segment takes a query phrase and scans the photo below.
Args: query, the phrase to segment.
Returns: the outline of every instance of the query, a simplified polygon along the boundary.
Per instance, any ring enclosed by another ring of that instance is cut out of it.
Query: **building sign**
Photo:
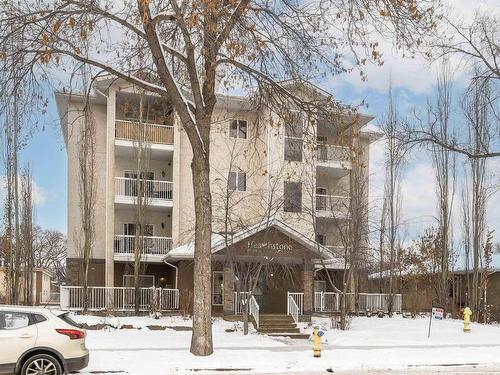
[[[439,320],[443,320],[444,316],[444,309],[435,307],[433,307],[432,310],[432,317],[435,319]]]
[[[248,241],[247,244],[247,249],[262,249],[275,250],[290,251],[294,248],[291,244],[280,242],[264,242]]]

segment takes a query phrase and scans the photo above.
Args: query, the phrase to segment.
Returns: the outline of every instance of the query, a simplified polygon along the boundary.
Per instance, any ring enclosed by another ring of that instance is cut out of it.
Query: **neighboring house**
[[[212,302],[214,311],[229,313],[234,309],[234,276],[228,264],[226,244],[228,238],[237,260],[256,261],[260,256],[271,257],[276,264],[289,265],[296,283],[292,286],[286,283],[270,288],[268,279],[259,280],[258,290],[263,311],[285,312],[287,292],[303,292],[305,313],[312,311],[314,289],[327,290],[318,272],[325,264],[332,273],[341,273],[345,263],[335,254],[344,247],[337,228],[349,220],[347,209],[350,197],[351,149],[342,145],[346,138],[340,132],[340,124],[360,134],[359,141],[367,186],[369,145],[382,135],[376,126],[366,124],[374,118],[363,115],[347,115],[337,118],[337,125],[323,118],[307,119],[304,113],[294,112],[289,121],[282,121],[265,107],[257,109],[246,97],[218,95],[211,133],[211,183],[213,202],[213,259]],[[155,95],[145,95],[142,119],[144,130],[140,131],[139,92],[128,83],[115,79],[102,79],[97,82],[90,102],[96,126],[96,177],[97,199],[95,207],[96,233],[90,264],[89,285],[113,287],[133,286],[134,239],[137,232],[136,223],[137,179],[146,180],[147,221],[144,225],[146,249],[142,257],[141,285],[175,289],[180,290],[181,297],[192,295],[194,207],[191,167],[192,152],[187,136],[174,112]],[[82,259],[78,244],[81,238],[79,183],[78,140],[82,123],[83,96],[55,93],[68,156],[68,237],[67,280],[69,285],[82,285],[81,270]],[[288,88],[306,97],[325,99],[331,95],[310,84],[289,81]],[[147,140],[149,157],[147,170],[138,171],[136,153],[139,136]],[[229,228],[224,224],[227,211],[230,224]],[[368,204],[368,193],[362,197]],[[266,218],[270,211],[272,219]]]
[[[30,304],[39,305],[47,302],[51,294],[51,287],[52,275],[48,270],[40,268],[35,268],[33,271],[33,289],[32,291],[33,301],[27,303]],[[6,303],[8,294],[7,275],[9,271],[9,267],[5,265],[0,267],[0,303]],[[25,298],[25,277],[22,271],[19,280],[19,303],[24,304],[26,303]]]
[[[424,312],[429,311],[436,297],[437,273],[421,274],[409,271],[403,272],[396,271],[394,274],[394,293],[402,293],[403,301],[403,310],[414,312]],[[467,290],[467,276],[469,279],[469,285],[472,285],[472,275],[471,271],[467,272],[464,269],[450,270],[449,285],[449,302],[448,311],[459,318],[460,310],[469,305],[469,297]],[[488,308],[489,320],[500,322],[500,268],[493,268],[488,271],[486,294],[481,287],[480,305],[481,313],[480,321],[484,319],[484,297]],[[382,290],[387,290],[389,271],[383,271],[381,275],[379,272],[368,275],[370,292],[376,292]],[[480,283],[484,280],[485,273],[483,269],[479,269]]]

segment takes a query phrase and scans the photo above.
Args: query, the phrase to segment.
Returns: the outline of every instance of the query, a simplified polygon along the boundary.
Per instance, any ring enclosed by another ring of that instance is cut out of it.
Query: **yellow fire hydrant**
[[[463,321],[464,325],[463,330],[465,333],[470,333],[471,329],[470,328],[470,317],[472,314],[472,312],[469,307],[466,307],[463,311]]]
[[[321,357],[321,349],[322,351],[321,344],[321,336],[323,335],[323,331],[319,331],[319,328],[316,326],[314,326],[313,334],[313,347],[314,357],[318,358]]]

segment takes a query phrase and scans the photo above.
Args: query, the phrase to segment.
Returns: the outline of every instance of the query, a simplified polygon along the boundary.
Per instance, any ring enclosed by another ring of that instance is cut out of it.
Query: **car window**
[[[68,313],[64,313],[64,314],[58,316],[59,318],[68,324],[75,327],[80,328],[81,328],[81,325],[78,323],[72,320]]]
[[[47,320],[47,318],[42,315],[38,314],[33,314],[33,318],[34,322],[38,324],[39,323],[43,322]]]
[[[0,311],[0,330],[9,330],[22,328],[27,327],[30,323],[29,315],[26,313],[16,312],[4,311]]]

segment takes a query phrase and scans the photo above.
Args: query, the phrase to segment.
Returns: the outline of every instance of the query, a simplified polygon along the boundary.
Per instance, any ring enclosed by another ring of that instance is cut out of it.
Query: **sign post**
[[[439,320],[443,320],[444,316],[444,309],[442,308],[436,307],[432,307],[431,309],[431,313],[429,323],[428,334],[428,338],[430,337],[432,320],[433,318]]]

